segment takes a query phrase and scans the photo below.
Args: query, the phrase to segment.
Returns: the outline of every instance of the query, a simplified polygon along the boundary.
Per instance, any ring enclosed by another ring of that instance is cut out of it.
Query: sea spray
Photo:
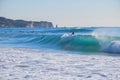
[[[120,48],[119,46],[118,48],[120,41],[120,35],[119,31],[120,33],[120,28],[99,28],[95,30],[94,30],[92,34],[94,37],[95,35],[96,40],[97,39],[101,46],[101,51],[108,52],[119,53],[120,51],[119,52]]]

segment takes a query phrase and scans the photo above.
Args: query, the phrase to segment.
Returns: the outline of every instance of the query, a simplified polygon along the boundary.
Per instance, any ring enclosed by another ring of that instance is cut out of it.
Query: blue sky
[[[63,26],[61,27],[68,26],[76,26],[80,27],[87,26],[120,26],[120,0],[0,0],[0,16],[3,16],[8,18],[17,19],[23,19],[27,20],[42,21],[40,20],[46,21],[50,21],[54,23],[54,25]]]

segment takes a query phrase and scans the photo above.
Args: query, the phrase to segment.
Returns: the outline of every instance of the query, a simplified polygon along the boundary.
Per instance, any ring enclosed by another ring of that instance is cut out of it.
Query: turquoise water
[[[119,34],[120,28],[104,28],[100,27],[98,28],[0,28],[0,46],[14,47],[22,47],[35,48],[39,49],[43,48],[47,50],[48,49],[63,51],[78,52],[100,52],[108,46],[109,46],[112,41],[119,41],[120,39],[120,32]],[[73,32],[75,32],[75,34],[73,35],[70,34]],[[117,46],[119,47],[119,43],[118,45],[114,44]],[[113,48],[112,46],[111,48]],[[109,53],[109,50],[108,51]]]

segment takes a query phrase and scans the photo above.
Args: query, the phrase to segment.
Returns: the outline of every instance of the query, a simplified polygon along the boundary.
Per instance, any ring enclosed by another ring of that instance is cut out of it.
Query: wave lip
[[[116,53],[120,53],[120,41],[112,41],[107,47],[103,49],[103,52]]]

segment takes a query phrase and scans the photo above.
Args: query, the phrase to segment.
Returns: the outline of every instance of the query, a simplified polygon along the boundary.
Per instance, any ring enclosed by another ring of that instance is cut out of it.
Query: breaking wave
[[[39,48],[43,47],[46,48],[59,49],[64,50],[77,51],[94,52],[104,51],[107,52],[119,52],[120,46],[119,48],[112,45],[112,47],[110,47],[111,45],[109,44],[113,44],[113,40],[115,42],[114,45],[120,45],[118,41],[120,41],[120,37],[119,34],[120,28],[79,28],[81,29],[73,28],[69,28],[47,29],[29,29],[27,28],[23,29],[19,28],[21,29],[0,29],[0,44],[19,45],[30,47],[35,47]],[[75,32],[75,35],[71,36],[70,37],[71,32]],[[68,35],[63,37],[64,34],[66,34]],[[109,45],[109,49],[108,47]]]

